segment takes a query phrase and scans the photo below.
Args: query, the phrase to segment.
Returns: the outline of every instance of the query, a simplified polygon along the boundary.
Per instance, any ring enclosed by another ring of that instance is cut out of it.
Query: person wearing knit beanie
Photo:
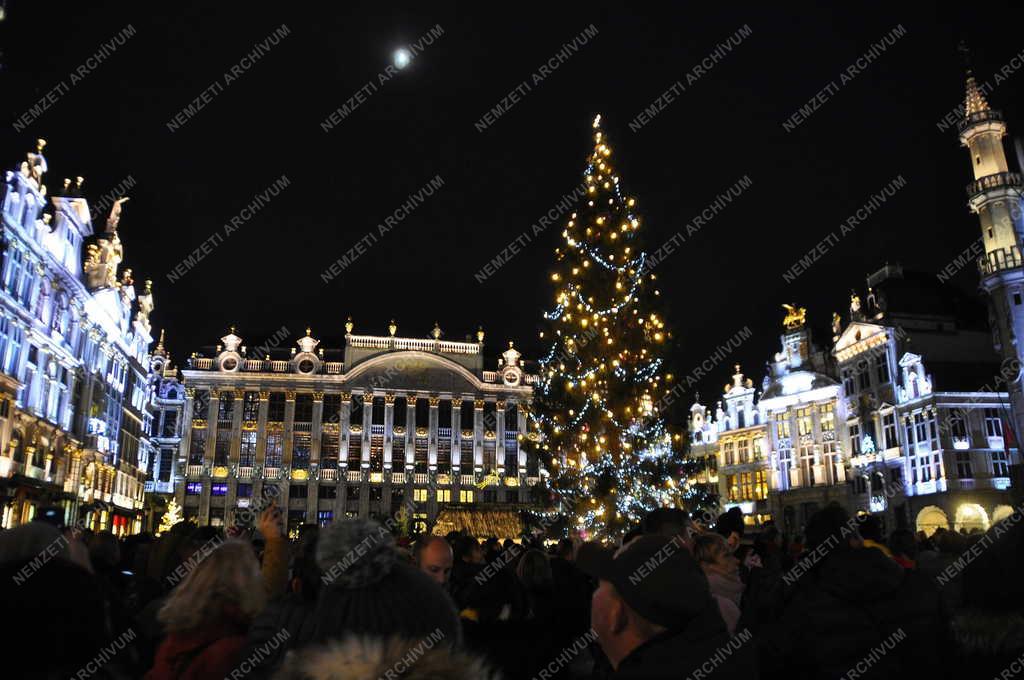
[[[400,636],[410,640],[439,636],[449,645],[461,644],[461,630],[456,610],[449,596],[428,576],[415,567],[401,560],[391,533],[377,522],[364,519],[349,519],[336,522],[321,532],[316,555],[317,563],[323,573],[321,590],[313,617],[313,642],[340,640],[352,634],[383,637]]]

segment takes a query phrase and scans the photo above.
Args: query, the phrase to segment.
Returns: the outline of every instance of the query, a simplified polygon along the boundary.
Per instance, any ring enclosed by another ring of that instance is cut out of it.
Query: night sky
[[[754,184],[659,268],[667,318],[675,333],[674,370],[684,375],[746,324],[756,334],[734,354],[759,383],[765,362],[777,349],[784,301],[807,306],[812,325],[826,329],[833,310],[847,311],[849,290],[886,261],[936,272],[979,237],[977,221],[966,209],[963,186],[971,179],[969,161],[952,128],[940,132],[936,124],[963,99],[963,67],[956,43],[968,40],[982,82],[1024,49],[1020,12],[1007,3],[942,3],[942,10],[848,3],[842,8],[790,9],[783,13],[729,3],[488,3],[381,3],[74,3],[10,0],[0,30],[4,67],[0,74],[7,119],[0,128],[0,162],[11,169],[45,136],[51,194],[65,177],[85,176],[85,195],[94,200],[130,176],[136,182],[120,223],[126,258],[137,280],[154,279],[156,329],[165,327],[175,360],[216,342],[231,324],[254,347],[285,325],[297,339],[308,325],[328,346],[341,347],[345,317],[353,316],[357,332],[385,334],[389,318],[398,319],[399,335],[426,337],[436,319],[450,339],[461,339],[483,324],[491,354],[513,339],[529,358],[537,357],[536,323],[552,297],[546,275],[562,227],[549,228],[482,284],[474,275],[578,184],[590,146],[590,121],[601,112],[626,192],[637,197],[652,251],[745,174]],[[781,274],[897,174],[908,185],[793,283]],[[445,185],[328,284],[320,274],[437,174]],[[291,185],[174,284],[167,273],[283,174]],[[385,70],[396,48],[414,42],[438,24],[445,33],[327,133],[320,123]],[[638,132],[628,122],[745,24],[753,32]],[[781,124],[889,32],[901,25],[907,32],[791,133]],[[136,33],[20,133],[12,123],[129,23]],[[1011,134],[1024,134],[1024,67],[989,94],[991,104],[1007,113]],[[283,24],[290,33],[227,86],[223,74]],[[532,74],[593,23],[599,33],[536,85]],[[482,133],[474,124],[526,79],[531,89]],[[166,124],[216,81],[222,90],[173,133]],[[732,371],[730,358],[702,388],[716,396]],[[966,291],[977,286],[977,271],[969,267],[954,279]]]

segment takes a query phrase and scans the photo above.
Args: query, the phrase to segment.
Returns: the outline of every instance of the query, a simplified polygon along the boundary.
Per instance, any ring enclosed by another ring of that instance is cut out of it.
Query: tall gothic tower
[[[1009,171],[1002,138],[1006,135],[1007,127],[1000,112],[990,108],[972,73],[968,69],[964,118],[959,125],[960,142],[969,149],[974,179],[967,187],[970,209],[978,215],[982,234],[980,244],[983,254],[979,259],[981,286],[988,299],[989,314],[995,348],[1001,354],[1003,365],[999,376],[993,376],[993,380],[1006,381],[1011,403],[1013,429],[1018,436],[1024,423],[1024,397],[1020,367],[1024,364],[1024,265],[1021,252],[1022,228],[1022,174]],[[992,384],[993,389],[1001,390],[1003,386]]]

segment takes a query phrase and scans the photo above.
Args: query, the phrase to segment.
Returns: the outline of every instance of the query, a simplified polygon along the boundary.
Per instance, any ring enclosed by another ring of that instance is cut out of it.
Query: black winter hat
[[[400,636],[410,639],[443,636],[442,640],[449,644],[459,644],[461,631],[457,613],[451,599],[430,577],[400,559],[391,534],[377,522],[359,519],[337,521],[321,532],[317,549],[317,562],[323,572],[321,590],[314,616],[314,639],[318,641],[340,640],[350,633],[377,636]]]

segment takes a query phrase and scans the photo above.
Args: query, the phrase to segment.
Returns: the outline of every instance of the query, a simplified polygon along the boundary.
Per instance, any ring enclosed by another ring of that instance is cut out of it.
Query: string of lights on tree
[[[612,164],[612,150],[597,115],[593,122],[594,146],[583,174],[587,193],[567,221],[550,278],[554,288],[554,309],[544,314],[541,338],[552,343],[541,361],[532,419],[557,508],[547,515],[564,514],[570,526],[588,538],[609,541],[619,537],[657,506],[693,508],[712,505],[714,500],[690,480],[698,464],[684,456],[684,440],[665,425],[663,409],[673,376],[664,372],[664,354],[673,336],[658,312],[656,275],[647,270],[647,255],[641,248],[640,223],[634,198],[624,196]]]

